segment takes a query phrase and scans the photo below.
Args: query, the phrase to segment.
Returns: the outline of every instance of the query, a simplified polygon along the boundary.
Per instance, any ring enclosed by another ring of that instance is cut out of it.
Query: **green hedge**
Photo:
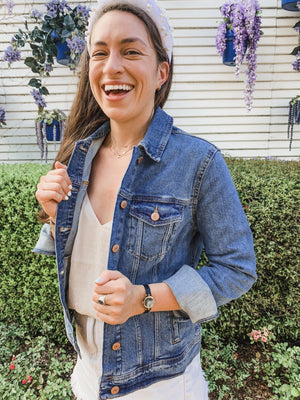
[[[299,302],[300,298],[299,281],[299,213],[300,187],[299,162],[289,162],[269,160],[249,160],[227,159],[227,162],[244,208],[253,234],[257,263],[258,280],[250,291],[239,299],[220,308],[221,314],[217,320],[209,325],[210,329],[215,330],[223,337],[230,339],[234,337],[245,337],[253,329],[257,329],[271,325],[278,339],[291,341],[295,341],[299,336],[300,318]]]
[[[251,291],[239,299],[220,308],[220,317],[214,322],[206,324],[206,328],[227,340],[235,338],[240,340],[252,330],[271,325],[278,338],[293,341],[298,337],[300,324],[298,267],[299,263],[297,251],[299,247],[299,163],[263,160],[248,160],[226,159],[230,169],[254,235],[257,264],[258,280]],[[53,257],[41,256],[31,253],[39,234],[40,226],[36,217],[38,205],[34,195],[38,178],[50,168],[46,165],[27,164],[17,165],[0,165],[0,320],[6,323],[16,322],[25,327],[30,335],[46,332],[49,337],[61,343],[65,342],[63,319],[59,301],[55,261]]]
[[[57,276],[54,257],[45,257],[34,254],[32,250],[38,238],[41,226],[37,219],[38,203],[35,197],[36,186],[41,175],[45,174],[49,169],[49,165],[25,164],[17,164],[13,165],[0,165],[0,266],[1,270],[0,283],[0,320],[4,322],[17,322],[27,330],[29,335],[35,335],[41,332],[48,331],[51,337],[65,342],[64,333],[63,318],[59,302]]]

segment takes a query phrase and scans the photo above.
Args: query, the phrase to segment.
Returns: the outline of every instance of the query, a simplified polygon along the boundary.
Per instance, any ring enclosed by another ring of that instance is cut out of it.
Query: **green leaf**
[[[32,78],[31,80],[30,78],[29,84],[28,82],[29,86],[31,86],[36,88],[40,88],[41,86],[41,81],[40,79]]]
[[[33,57],[27,57],[24,62],[28,67],[32,69],[32,71],[38,67],[38,64],[35,58]]]
[[[300,51],[300,46],[296,46],[298,47],[295,47],[291,53],[291,55],[295,55],[296,56]]]
[[[42,86],[39,90],[39,92],[43,95],[49,95],[49,93],[48,89],[44,86]]]
[[[300,27],[300,21],[298,21],[294,26],[293,28],[295,28]]]
[[[291,395],[294,397],[296,397],[300,396],[300,390],[297,389],[293,387],[291,390]]]

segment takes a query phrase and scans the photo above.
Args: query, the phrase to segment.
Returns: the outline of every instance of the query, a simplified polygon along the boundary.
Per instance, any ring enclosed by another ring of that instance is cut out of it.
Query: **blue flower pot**
[[[70,50],[66,42],[62,42],[57,32],[55,30],[51,32],[51,37],[53,40],[55,44],[57,50],[57,54],[56,58],[58,63],[62,65],[68,65],[69,63],[68,55],[70,52]]]
[[[61,135],[59,123],[57,120],[52,120],[54,121],[50,124],[46,124],[46,138],[48,142],[56,141],[60,141],[61,137]],[[56,131],[54,135],[54,126],[56,127]],[[44,123],[44,119],[40,122],[43,124]]]
[[[235,62],[236,53],[234,47],[234,34],[232,30],[227,30],[226,33],[225,38],[226,36],[226,45],[225,49],[223,53],[223,64],[229,66],[234,66],[236,65]],[[247,45],[247,41],[245,44],[245,50],[246,52]],[[244,53],[243,58],[245,54],[246,53]]]
[[[299,124],[300,124],[300,101],[297,101],[295,105],[294,103],[293,109],[294,107],[294,123]]]
[[[289,11],[298,11],[299,13],[299,10],[297,6],[297,1],[291,0],[282,0],[282,8]]]
[[[66,42],[62,42],[58,41],[55,43],[57,50],[57,54],[56,58],[58,63],[62,65],[68,65],[69,63],[68,55],[70,52],[70,50]]]

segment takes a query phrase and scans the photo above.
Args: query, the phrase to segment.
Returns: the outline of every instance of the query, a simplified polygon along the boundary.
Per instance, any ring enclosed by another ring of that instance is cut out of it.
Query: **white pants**
[[[77,314],[77,321],[80,324],[76,326],[78,344],[80,348],[82,358],[78,358],[75,368],[71,377],[71,383],[73,392],[78,400],[99,400],[99,382],[102,372],[102,351],[103,329],[103,323],[90,317],[79,315]],[[161,381],[127,395],[117,398],[123,400],[208,400],[208,387],[203,370],[202,371],[199,354],[197,355],[188,366],[183,374],[176,377]]]
[[[200,362],[200,357],[198,354],[187,368],[184,374],[171,379],[158,382],[146,388],[120,398],[123,400],[208,400],[208,386],[203,373]]]

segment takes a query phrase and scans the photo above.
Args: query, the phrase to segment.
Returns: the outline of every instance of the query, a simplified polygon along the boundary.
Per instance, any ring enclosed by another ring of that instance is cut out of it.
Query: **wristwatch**
[[[147,284],[142,285],[144,286],[146,294],[144,299],[142,303],[145,309],[144,313],[149,313],[154,304],[154,299],[152,295],[151,296],[151,291],[149,285]]]

